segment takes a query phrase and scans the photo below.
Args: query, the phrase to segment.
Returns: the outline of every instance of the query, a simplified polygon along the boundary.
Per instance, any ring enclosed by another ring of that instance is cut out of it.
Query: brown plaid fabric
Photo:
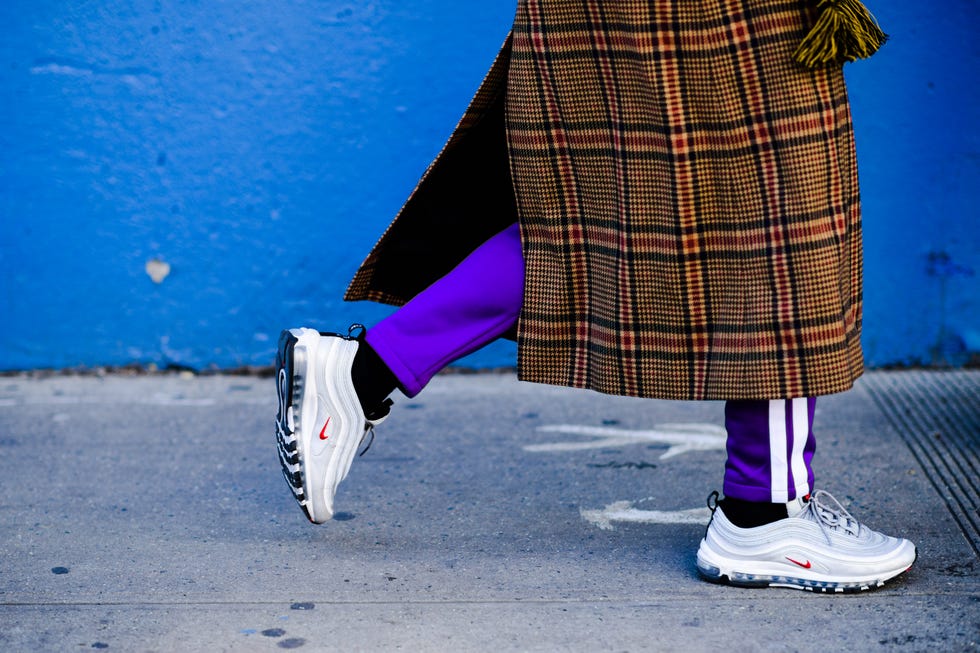
[[[684,399],[779,398],[820,395],[845,390],[862,371],[860,207],[851,120],[841,67],[807,70],[792,61],[792,54],[815,19],[811,4],[797,0],[520,0],[513,33],[452,139],[355,278],[346,298],[403,302],[463,258],[476,244],[518,216],[522,227],[526,272],[524,305],[518,331],[520,377],[524,380],[592,389],[620,395]],[[440,255],[412,287],[409,255],[421,240]],[[474,213],[459,210],[476,189]],[[491,146],[505,136],[505,152]]]

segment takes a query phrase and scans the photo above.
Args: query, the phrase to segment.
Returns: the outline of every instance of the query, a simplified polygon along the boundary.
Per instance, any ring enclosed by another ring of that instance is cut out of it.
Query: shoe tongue
[[[786,506],[788,517],[797,517],[805,510],[807,505],[809,502],[809,495],[796,499],[787,503]]]

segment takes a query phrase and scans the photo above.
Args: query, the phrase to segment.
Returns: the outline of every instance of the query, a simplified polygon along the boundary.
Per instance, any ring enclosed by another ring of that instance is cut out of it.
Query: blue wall
[[[61,2],[8,0],[0,6],[0,273],[0,369],[136,363],[202,368],[269,364],[280,327],[304,324],[335,331],[356,320],[372,323],[390,310],[369,304],[344,304],[340,297],[346,283],[451,130],[479,82],[512,21],[514,0],[479,3],[433,0],[247,2],[242,0]],[[941,11],[928,2],[871,3],[893,40],[874,59],[849,66],[865,200],[867,273],[866,348],[870,363],[961,362],[980,351],[977,208],[980,203],[977,67],[978,8],[974,0],[944,0]],[[473,365],[510,365],[513,345],[499,344],[468,360]],[[167,275],[154,282],[148,271]]]

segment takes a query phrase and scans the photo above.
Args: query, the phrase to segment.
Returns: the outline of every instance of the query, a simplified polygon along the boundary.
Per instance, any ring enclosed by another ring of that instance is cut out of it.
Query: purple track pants
[[[514,224],[488,240],[451,271],[394,313],[367,331],[366,340],[391,370],[408,396],[415,396],[440,369],[507,333],[517,322],[523,299],[523,259],[518,225]],[[731,400],[726,403],[727,455],[723,490],[725,496],[755,502],[786,502],[813,492],[813,474],[811,466],[815,445],[812,428],[816,399],[812,398],[774,400]]]

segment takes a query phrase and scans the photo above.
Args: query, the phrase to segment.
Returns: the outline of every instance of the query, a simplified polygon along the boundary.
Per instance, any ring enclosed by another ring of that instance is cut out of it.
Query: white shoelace
[[[800,517],[811,519],[819,525],[828,542],[832,542],[828,531],[842,531],[848,535],[855,537],[860,537],[863,527],[841,504],[836,498],[826,491],[818,490],[811,497]]]

